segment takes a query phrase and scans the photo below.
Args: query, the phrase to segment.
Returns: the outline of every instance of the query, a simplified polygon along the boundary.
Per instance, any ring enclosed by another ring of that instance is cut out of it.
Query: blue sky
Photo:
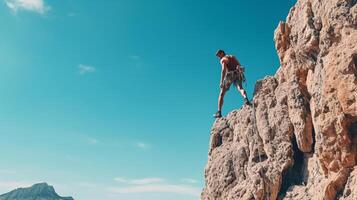
[[[0,178],[0,194],[17,187],[45,181],[55,186],[61,195],[70,195],[79,200],[143,200],[197,200],[204,183],[204,169],[207,159],[210,128],[213,122],[212,115],[216,110],[220,73],[219,63],[214,54],[219,47],[236,56],[246,68],[248,94],[251,99],[255,81],[275,72],[279,65],[273,41],[273,32],[280,20],[284,20],[290,8],[296,2],[292,0],[253,1],[233,0],[216,1],[164,0],[145,1],[141,0],[124,1],[120,0],[93,1],[83,0],[63,0],[59,1],[41,0],[2,0],[0,7],[1,38],[0,53],[0,100],[2,107],[0,114]],[[243,98],[232,88],[226,96],[223,114],[241,106]]]

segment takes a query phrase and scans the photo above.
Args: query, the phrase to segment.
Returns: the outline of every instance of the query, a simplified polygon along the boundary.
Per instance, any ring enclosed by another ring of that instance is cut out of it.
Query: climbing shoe
[[[245,105],[252,105],[250,101],[246,98],[244,100]]]
[[[221,112],[222,111],[218,111],[212,116],[215,118],[221,118],[222,117]]]

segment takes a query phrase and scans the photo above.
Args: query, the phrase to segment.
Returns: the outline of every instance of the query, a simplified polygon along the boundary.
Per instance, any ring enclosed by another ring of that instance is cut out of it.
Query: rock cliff
[[[336,199],[357,200],[357,165],[356,161],[357,145],[357,11],[356,0],[298,0],[287,16],[286,22],[280,22],[274,34],[275,44],[281,65],[274,76],[265,78],[256,83],[253,101],[253,106],[245,106],[231,112],[225,117],[215,121],[211,130],[211,135],[208,160],[205,170],[206,185],[201,195],[201,200],[273,200],[277,199],[330,200]]]

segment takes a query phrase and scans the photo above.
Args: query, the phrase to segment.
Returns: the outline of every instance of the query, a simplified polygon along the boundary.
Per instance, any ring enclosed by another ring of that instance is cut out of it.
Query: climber
[[[219,50],[216,52],[216,56],[220,59],[220,62],[222,67],[220,83],[220,92],[218,102],[218,111],[214,114],[214,118],[220,118],[222,117],[221,112],[221,108],[222,110],[224,96],[225,94],[229,89],[232,83],[237,87],[237,89],[241,94],[244,98],[245,104],[247,105],[251,105],[250,101],[248,100],[246,91],[244,90],[242,86],[242,82],[245,81],[244,73],[244,69],[234,55],[226,55],[224,51],[223,50]]]

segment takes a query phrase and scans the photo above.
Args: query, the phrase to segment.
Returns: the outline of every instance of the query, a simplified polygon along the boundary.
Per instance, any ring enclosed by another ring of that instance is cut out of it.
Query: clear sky
[[[54,186],[61,195],[72,196],[77,200],[197,200],[204,183],[204,168],[207,158],[210,128],[214,121],[212,115],[216,110],[219,90],[220,68],[218,59],[214,56],[216,49],[221,48],[237,56],[246,69],[248,95],[251,99],[255,81],[275,72],[279,66],[273,40],[273,32],[280,20],[284,20],[295,0],[259,0],[255,1],[235,0],[211,1],[175,0],[107,0],[103,1],[87,0],[1,0],[0,9],[1,38],[0,49],[0,163],[0,194],[17,187],[45,181]],[[233,88],[227,93],[223,114],[241,106],[242,98]]]

